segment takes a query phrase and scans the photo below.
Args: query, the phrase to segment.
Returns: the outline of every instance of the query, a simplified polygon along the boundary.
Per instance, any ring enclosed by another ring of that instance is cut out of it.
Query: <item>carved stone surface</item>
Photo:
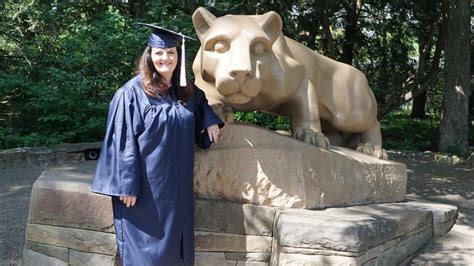
[[[407,177],[405,165],[395,162],[377,159],[345,148],[333,147],[328,150],[324,150],[289,137],[284,136],[259,127],[237,124],[229,124],[224,128],[222,137],[212,150],[196,152],[194,190],[198,198],[217,199],[222,199],[259,205],[312,209],[336,206],[358,205],[374,203],[401,201],[405,198]]]
[[[68,248],[51,245],[40,243],[28,241],[26,241],[25,245],[25,249],[26,249],[51,257],[56,258],[63,261],[67,263],[68,261]]]
[[[408,202],[404,204],[412,206],[421,210],[430,210],[433,214],[433,224],[434,236],[439,237],[445,235],[452,227],[456,221],[458,214],[458,208],[452,205],[435,202],[423,200],[422,199],[410,197]]]
[[[30,241],[65,247],[83,251],[114,255],[116,254],[116,248],[115,235],[110,233],[99,232],[87,230],[54,226],[33,224],[28,224],[26,232],[26,239]]]
[[[335,251],[359,253],[366,251],[387,241],[404,235],[417,228],[431,223],[432,215],[429,211],[421,210],[401,204],[377,204],[375,205],[350,207],[348,208],[332,208],[321,211],[291,210],[285,210],[278,213],[274,230],[275,234],[275,238],[280,246],[291,247],[308,248],[322,250],[326,249]],[[315,228],[324,228],[324,230],[315,230]]]
[[[444,205],[412,202],[378,204],[343,208],[330,208],[322,210],[288,209],[239,203],[218,199],[196,199],[195,221],[196,265],[254,265],[351,264],[369,264],[388,265],[406,262],[418,249],[432,237],[433,231],[432,213],[434,213],[434,224],[451,223],[456,217],[456,208]],[[84,162],[73,166],[59,166],[46,170],[34,185],[31,203],[30,217],[26,235],[27,242],[24,252],[24,265],[112,265],[116,259],[115,235],[110,232],[112,212],[109,198],[99,196],[89,192],[95,162]],[[203,160],[207,156],[208,164],[213,165],[220,159],[237,158],[236,164],[231,185],[239,182],[249,182],[244,173],[255,173],[249,170],[249,165],[261,165],[256,184],[263,184],[267,178],[275,176],[279,178],[275,184],[290,187],[299,180],[293,177],[302,174],[292,170],[285,172],[293,178],[283,176],[284,169],[297,169],[281,167],[287,160],[292,161],[294,154],[277,161],[258,159],[252,162],[253,153],[257,149],[264,153],[272,154],[274,146],[291,144],[289,152],[301,151],[300,159],[304,162],[299,167],[312,167],[314,174],[301,188],[308,188],[311,184],[340,193],[343,187],[351,197],[357,194],[353,189],[365,193],[371,189],[377,189],[376,197],[391,191],[377,186],[384,184],[389,187],[401,181],[392,174],[405,169],[403,165],[377,159],[345,149],[334,149],[326,151],[284,136],[280,136],[259,128],[252,128],[239,131],[239,125],[230,125],[215,150],[198,152],[198,160]],[[331,186],[331,182],[313,181],[321,173],[333,176],[339,188]],[[74,211],[80,213],[92,209],[100,219],[96,220],[86,215],[75,215]],[[339,173],[327,171],[331,169],[347,168],[354,170],[339,170],[347,176],[338,178]],[[318,166],[310,166],[309,158],[324,161]],[[227,151],[231,157],[222,152],[222,145],[232,144]],[[355,179],[372,188],[354,186]],[[387,172],[385,184],[377,172]],[[196,167],[198,173],[205,166],[200,161]],[[210,172],[223,170],[209,167]],[[337,157],[340,162],[336,163],[331,156]],[[47,198],[50,197],[51,206],[47,206]],[[208,174],[208,179],[212,180],[212,175]],[[343,198],[348,195],[339,194]]]
[[[271,253],[247,253],[225,252],[225,258],[228,260],[248,261],[264,262],[268,262],[270,261]]]
[[[32,194],[30,202],[29,223],[33,223],[81,228],[109,232],[113,232],[113,216],[110,211],[111,207],[111,202],[110,197],[90,193],[90,180],[96,163],[91,161],[73,166],[60,166],[46,170],[42,174],[35,183],[32,190]],[[91,211],[91,206],[94,206],[94,211]]]
[[[248,204],[241,204],[237,203],[211,200],[196,200],[195,205],[195,230],[202,231],[228,233],[246,235],[255,235],[272,236],[272,230],[275,213],[275,209],[273,208]]]
[[[217,18],[203,7],[196,9],[193,15],[193,23],[198,37],[202,45],[195,58],[193,68],[197,84],[205,93],[216,112],[227,122],[233,122],[233,110],[244,111],[261,110],[291,118],[292,134],[295,138],[326,149],[329,141],[333,145],[349,147],[378,158],[386,158],[387,154],[382,148],[382,138],[378,121],[376,100],[363,73],[351,66],[328,58],[283,35],[282,31],[283,21],[277,13],[271,11],[261,15],[248,16],[242,15],[228,15]]]
[[[225,258],[225,254],[222,252],[196,252],[195,257],[195,265],[198,266],[213,266],[217,265],[228,266],[235,266],[237,262],[236,260],[228,260]]]
[[[398,264],[422,247],[432,237],[432,212],[401,204],[377,204],[373,205],[344,208],[334,208],[321,211],[295,210],[278,211],[274,229],[274,239],[272,253],[272,265],[301,265],[305,263],[338,264],[363,264],[373,260],[381,265]]]
[[[48,256],[44,254],[27,249],[24,249],[23,254],[23,256],[22,265],[41,266],[66,266],[69,264],[68,263],[54,257]]]
[[[86,252],[83,252],[75,250],[70,250],[69,255],[69,261],[70,265],[93,265],[108,266],[112,266],[116,265],[116,257],[114,256],[105,255]]]
[[[220,252],[238,252],[261,253],[267,253],[271,252],[272,237],[265,236],[245,235],[232,234],[222,233],[217,233],[197,231],[195,233],[195,251]]]

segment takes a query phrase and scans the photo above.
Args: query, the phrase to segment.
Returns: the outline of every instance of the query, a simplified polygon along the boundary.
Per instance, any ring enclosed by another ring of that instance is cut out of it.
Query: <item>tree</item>
[[[205,0],[170,0],[89,1],[43,0],[27,1],[5,0],[0,2],[0,149],[19,146],[50,145],[60,142],[92,141],[101,139],[107,104],[115,90],[132,75],[135,60],[146,41],[147,30],[136,27],[136,21],[155,23],[190,36],[195,36],[191,15],[198,6],[205,6],[218,17],[227,14],[259,15],[271,10],[280,14],[284,23],[283,34],[328,57],[351,64],[365,73],[378,102],[379,117],[391,112],[418,95],[427,94],[428,107],[435,111],[430,114],[436,132],[441,110],[443,76],[437,74],[444,69],[443,58],[447,12],[450,0],[420,0],[397,1],[383,0],[303,0],[273,1],[225,0],[221,1]],[[270,117],[265,114],[237,114],[243,121],[255,123],[276,129],[287,128],[288,119]],[[187,42],[187,66],[191,68],[193,57],[200,46],[200,42]],[[413,104],[422,116],[425,106],[423,95],[419,104]]]
[[[464,155],[468,154],[469,110],[470,82],[470,0],[453,0],[449,2],[449,14],[448,19],[445,64],[445,74],[443,106],[443,111],[440,130],[440,137],[439,150]]]

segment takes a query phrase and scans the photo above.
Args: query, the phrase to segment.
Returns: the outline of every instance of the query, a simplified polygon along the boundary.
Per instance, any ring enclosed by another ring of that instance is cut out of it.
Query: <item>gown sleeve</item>
[[[139,156],[136,133],[137,129],[137,125],[140,121],[138,106],[131,88],[121,88],[116,93],[110,104],[108,114],[105,138],[102,144],[95,174],[92,184],[91,192],[113,196],[139,196],[140,188],[140,179]]]
[[[204,93],[200,89],[195,86],[194,89],[197,105],[197,109],[195,114],[196,118],[196,130],[195,134],[196,138],[196,143],[200,148],[205,149],[209,148],[212,143],[210,140],[206,129],[210,126],[216,124],[221,128],[224,126],[224,122],[217,116],[209,105]]]

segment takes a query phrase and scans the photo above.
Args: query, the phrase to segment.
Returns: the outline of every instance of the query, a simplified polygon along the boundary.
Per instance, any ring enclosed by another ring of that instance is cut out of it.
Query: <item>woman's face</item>
[[[155,68],[158,73],[165,77],[171,77],[171,76],[177,65],[178,60],[178,56],[177,47],[171,48],[152,48],[151,51],[152,60]]]

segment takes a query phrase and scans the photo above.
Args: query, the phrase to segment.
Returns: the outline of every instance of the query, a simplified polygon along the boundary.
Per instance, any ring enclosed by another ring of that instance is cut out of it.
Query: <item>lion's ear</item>
[[[267,33],[273,43],[278,37],[279,37],[282,32],[282,26],[283,26],[281,18],[276,12],[272,11],[270,11],[258,17],[257,20],[258,23],[266,33]]]
[[[216,18],[214,15],[204,8],[200,7],[193,13],[192,18],[193,24],[199,39],[202,43],[202,36],[207,32],[214,22]]]

